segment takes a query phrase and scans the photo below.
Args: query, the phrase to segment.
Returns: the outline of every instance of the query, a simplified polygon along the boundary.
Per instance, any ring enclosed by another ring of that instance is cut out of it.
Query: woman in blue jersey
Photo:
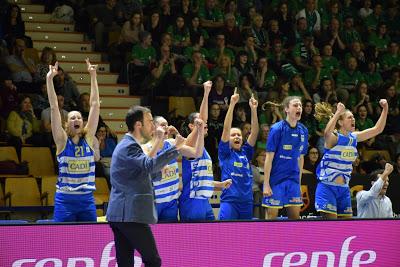
[[[212,208],[209,202],[209,198],[212,196],[213,192],[216,188],[227,188],[231,185],[232,181],[228,180],[222,182],[214,181],[212,163],[211,157],[203,145],[197,148],[202,150],[202,152],[200,157],[196,159],[189,157],[182,157],[182,192],[179,198],[179,210],[180,220],[185,221],[214,220],[215,218]],[[188,116],[188,127],[190,131],[185,144],[192,147],[196,147],[196,140],[198,137],[198,127],[195,126],[195,122],[199,117],[202,121],[207,122],[208,116],[208,98],[212,85],[212,81],[208,81],[203,84],[204,88],[204,94],[200,109],[200,113],[195,112]],[[206,122],[202,125],[204,129],[203,138],[207,133]]]
[[[374,127],[359,132],[355,132],[355,120],[351,111],[346,109],[342,103],[338,103],[336,112],[333,114],[329,105],[325,103],[318,103],[315,107],[317,120],[330,118],[324,132],[325,144],[325,152],[317,168],[317,177],[319,181],[316,191],[315,200],[315,207],[325,219],[336,219],[337,217],[346,218],[351,218],[352,212],[351,200],[349,186],[349,181],[351,177],[352,168],[352,164],[356,159],[358,155],[357,150],[357,143],[370,139],[381,133],[385,127],[388,110],[388,104],[386,99],[381,99],[379,103],[383,109],[380,117]]]
[[[223,131],[220,143],[219,142],[218,153],[221,169],[221,181],[232,179],[232,184],[228,189],[224,189],[221,195],[221,200],[219,218],[221,220],[225,220],[246,219],[251,220],[253,216],[253,193],[252,189],[253,179],[252,171],[250,165],[254,152],[254,147],[258,138],[259,127],[257,113],[258,102],[252,95],[249,100],[249,104],[251,111],[251,130],[250,134],[245,142],[243,142],[242,131],[238,128],[232,128],[233,112],[235,106],[239,100],[240,95],[235,91],[231,98],[230,104],[225,118]]]
[[[54,221],[58,222],[83,221],[96,221],[96,210],[93,192],[95,189],[95,167],[93,146],[93,138],[96,132],[99,117],[100,107],[96,69],[97,65],[91,65],[88,59],[86,59],[87,68],[91,78],[90,110],[86,126],[83,125],[83,121],[81,113],[77,111],[72,111],[68,113],[66,125],[62,125],[57,99],[53,83],[53,78],[57,75],[58,69],[58,62],[53,66],[50,65],[46,80],[48,96],[51,109],[51,125],[53,138],[55,142],[57,151],[57,158],[59,165],[59,175],[56,187],[54,215]]]
[[[178,204],[177,200],[180,193],[180,181],[178,163],[176,159],[174,159],[163,168],[161,172],[154,177],[152,177],[156,207],[158,215],[158,221],[178,221]],[[198,135],[195,148],[184,145],[180,151],[183,156],[191,158],[199,158],[202,154],[202,149],[204,145],[204,124],[202,120],[199,119],[195,121]],[[161,140],[153,136],[152,140],[141,146],[146,154],[151,157],[155,157],[164,151],[175,145],[175,140],[171,139]],[[169,126],[167,121],[164,117],[158,116],[154,118],[155,128],[162,127],[167,135],[171,133],[175,135],[179,134],[175,127]]]
[[[308,131],[306,127],[299,122],[302,114],[302,105],[301,98],[296,96],[289,96],[284,99],[281,105],[283,106],[286,114],[286,119],[278,122],[272,125],[270,131],[266,147],[266,158],[264,168],[263,204],[262,205],[267,208],[266,219],[274,219],[278,216],[279,210],[285,207],[287,210],[288,219],[299,219],[300,212],[300,208],[303,204],[301,194],[301,172],[304,162],[304,156],[307,152],[308,142]]]

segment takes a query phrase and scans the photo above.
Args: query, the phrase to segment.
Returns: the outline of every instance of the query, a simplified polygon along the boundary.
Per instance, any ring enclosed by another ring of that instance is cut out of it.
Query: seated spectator
[[[32,42],[31,38],[25,35],[25,25],[21,15],[21,8],[16,4],[9,4],[4,18],[1,19],[5,22],[2,26],[4,39],[7,40],[9,46],[11,46],[13,41],[16,39],[23,39],[28,47],[32,47]]]
[[[358,13],[361,19],[364,20],[370,15],[374,12],[373,11],[371,8],[371,0],[364,0],[363,3],[362,7],[360,8],[359,13]]]
[[[244,21],[244,19],[241,14],[242,13],[241,10],[238,9],[237,1],[233,0],[229,0],[225,2],[225,8],[224,13],[227,14],[232,14],[235,18],[235,25],[241,29],[243,25]]]
[[[316,143],[318,137],[317,132],[318,126],[318,122],[315,117],[314,114],[314,106],[312,101],[308,100],[304,100],[303,109],[303,110],[300,122],[307,128],[308,132],[309,139],[309,143],[313,145]]]
[[[40,115],[42,111],[50,106],[47,93],[46,83],[44,81],[41,85],[41,94],[36,94],[32,95],[32,104],[34,112],[36,116],[36,117],[40,117]]]
[[[207,31],[202,27],[200,25],[200,18],[196,15],[194,15],[191,21],[191,22],[189,29],[191,38],[194,34],[195,34],[203,36],[205,43],[209,40],[209,35]]]
[[[195,15],[196,11],[194,10],[195,8],[191,0],[180,0],[177,8],[175,8],[174,16],[176,19],[178,15],[183,17],[185,26],[188,28],[191,23],[192,19]]]
[[[33,78],[35,82],[39,82],[41,83],[45,82],[46,76],[49,69],[49,65],[54,65],[57,60],[56,53],[52,48],[48,47],[44,47],[42,50],[40,58],[40,62],[36,65],[36,71]]]
[[[282,67],[287,61],[287,57],[285,52],[283,48],[283,44],[282,44],[281,40],[274,40],[272,44],[272,50],[267,53],[267,57],[270,63],[270,65],[272,70],[279,75],[281,74]]]
[[[316,8],[316,1],[314,0],[306,0],[305,7],[305,8],[301,10],[297,13],[295,17],[296,19],[303,18],[307,18],[307,31],[309,32],[313,32],[317,34],[319,34],[321,30],[321,18],[319,13]]]
[[[346,16],[344,22],[342,30],[340,34],[341,38],[342,42],[343,41],[347,48],[351,48],[350,47],[353,42],[361,42],[362,40],[360,33],[355,29],[354,25],[354,21],[353,17],[349,16]]]
[[[186,47],[184,51],[184,55],[189,61],[192,57],[193,51],[200,51],[202,55],[203,59],[209,58],[209,54],[208,50],[204,47],[204,39],[203,35],[197,33],[193,33],[190,37],[192,46]]]
[[[214,69],[212,73],[214,77],[218,75],[223,76],[225,81],[226,86],[232,87],[236,87],[238,80],[238,76],[237,78],[236,73],[233,69],[231,60],[229,56],[225,55],[222,55],[217,61],[217,65]]]
[[[376,30],[379,23],[380,22],[384,20],[383,13],[382,4],[378,2],[376,2],[374,7],[373,9],[373,13],[366,17],[364,21],[365,27],[367,28],[368,32],[371,32]]]
[[[236,77],[240,77],[242,74],[249,73],[253,75],[254,77],[254,71],[251,65],[248,60],[248,53],[242,50],[237,53],[235,63],[233,69],[236,74]]]
[[[355,113],[357,117],[355,127],[357,132],[358,131],[362,131],[371,128],[375,125],[373,121],[368,116],[367,106],[365,104],[357,105],[357,109]],[[375,140],[375,137],[373,137],[359,144],[362,147],[368,148],[372,148],[374,144]]]
[[[57,93],[63,95],[64,97],[64,108],[68,111],[74,110],[78,105],[79,101],[80,94],[78,89],[75,83],[71,77],[66,73],[64,71],[61,67],[58,67],[58,72],[57,76],[54,77],[54,86]]]
[[[232,123],[232,127],[236,127],[238,128],[244,123],[247,121],[246,109],[245,107],[247,103],[242,103],[244,104],[238,104],[235,106]]]
[[[202,27],[204,27],[208,32],[212,34],[213,32],[215,35],[216,30],[222,28],[224,24],[223,19],[223,14],[220,9],[216,6],[216,1],[214,0],[205,0],[205,2],[204,6],[199,8],[199,16]]]
[[[284,35],[285,34],[280,31],[280,26],[278,20],[272,19],[268,21],[268,38],[269,42],[272,42],[276,40],[280,40],[283,44],[283,46],[285,46],[288,40],[288,37]],[[263,52],[264,51],[266,52],[269,48],[269,44],[268,42],[268,46],[264,48]]]
[[[255,44],[255,36],[253,36],[251,32],[247,32],[249,33],[246,33],[244,39],[244,43],[243,50],[248,53],[248,58],[249,64],[254,65],[257,61],[259,56],[259,52],[256,50],[258,50]]]
[[[308,148],[308,152],[307,154],[304,158],[304,163],[303,170],[305,170],[315,175],[317,167],[321,158],[321,157],[317,148],[313,146],[311,146]]]
[[[172,38],[173,46],[175,46],[175,50],[180,54],[183,54],[183,49],[189,46],[190,44],[190,35],[189,30],[185,24],[185,21],[183,15],[177,15],[176,18],[175,23],[167,28],[167,32],[171,34]]]
[[[293,73],[295,74],[291,75],[289,91],[289,96],[298,96],[302,98],[302,99],[313,100],[308,92],[309,91],[304,84],[302,77],[300,73]]]
[[[348,53],[345,54],[345,58],[344,59],[346,63],[350,57],[354,57],[357,61],[357,64],[359,67],[366,66],[366,63],[367,59],[366,54],[362,48],[361,43],[357,41],[354,41],[351,45]]]
[[[347,105],[348,106],[352,108],[352,112],[355,113],[357,112],[359,106],[364,105],[367,109],[368,114],[371,116],[373,115],[373,106],[372,104],[373,100],[369,95],[368,88],[368,84],[364,81],[359,81],[356,86],[355,92],[352,93],[349,98]]]
[[[16,39],[13,44],[12,53],[5,58],[5,63],[11,73],[12,80],[16,85],[20,93],[33,93],[37,92],[37,87],[32,83],[33,81],[32,75],[36,72],[35,65],[33,61],[25,56],[24,52],[26,45],[24,39]]]
[[[332,19],[336,19],[339,23],[340,24],[342,24],[344,19],[344,15],[340,6],[340,2],[337,0],[331,0],[327,5],[327,10],[323,12],[324,7],[323,7],[319,5],[319,7],[321,11],[321,24],[324,31],[330,23],[332,22]]]
[[[211,48],[209,51],[209,61],[216,63],[220,57],[224,56],[222,55],[227,55],[231,58],[231,62],[235,62],[234,61],[235,56],[233,51],[230,48],[226,47],[226,44],[225,37],[224,33],[221,32],[216,35],[216,44],[215,48]]]
[[[227,110],[229,105],[229,101],[232,94],[233,93],[232,88],[226,86],[224,77],[220,75],[218,75],[214,77],[211,91],[209,95],[209,105],[215,104],[219,105],[222,116],[220,117],[223,117]]]
[[[258,60],[256,67],[255,75],[257,86],[257,90],[260,98],[262,102],[268,98],[268,96],[273,89],[275,83],[278,78],[278,77],[274,71],[268,66],[268,61],[266,57],[260,57]]]
[[[387,27],[386,23],[382,22],[380,22],[377,26],[376,30],[373,31],[369,34],[368,39],[368,44],[374,46],[381,52],[386,52],[388,48],[390,42],[390,38],[388,33],[387,31]]]
[[[210,75],[208,70],[203,61],[202,55],[200,51],[193,51],[191,63],[186,64],[183,68],[182,73],[183,78],[186,80],[188,87],[188,91],[183,95],[196,97],[200,96],[203,85],[203,83],[210,79]]]
[[[110,158],[117,144],[115,137],[113,137],[111,133],[109,128],[104,124],[99,124],[97,128],[96,135],[97,138],[99,143],[100,154],[101,158],[106,158],[106,157]]]
[[[358,66],[356,58],[352,56],[351,56],[347,59],[345,68],[340,70],[336,79],[336,84],[338,89],[343,89],[345,90],[338,91],[338,99],[343,103],[347,103],[349,95],[349,93],[355,91],[356,86],[358,82],[364,80],[364,75],[358,70]]]
[[[8,117],[10,112],[17,109],[18,105],[19,105],[18,92],[17,88],[10,77],[5,77],[2,81],[0,85],[0,104],[1,102],[0,109],[0,115],[4,120]]]
[[[312,61],[312,57],[317,54],[319,54],[319,50],[315,47],[314,42],[314,37],[310,34],[305,34],[302,39],[302,41],[296,44],[292,51],[292,55],[296,68],[297,68],[303,71],[310,69],[310,64]]]
[[[333,80],[332,80],[328,78],[325,78],[320,81],[320,84],[317,92],[313,95],[313,99],[314,103],[317,103],[324,102],[332,104],[333,102],[337,102],[337,94],[335,89],[334,86]]]
[[[9,136],[8,143],[16,148],[19,159],[21,155],[21,148],[23,144],[32,144],[38,146],[43,146],[43,138],[40,132],[40,121],[36,117],[33,111],[31,100],[29,96],[24,95],[20,97],[18,109],[15,111],[11,111],[7,119],[7,129]]]
[[[51,124],[51,112],[50,107],[48,107],[41,112],[41,123],[44,135],[44,141],[46,146],[52,147],[52,144],[54,144],[52,133]],[[61,117],[62,125],[64,125],[66,121],[67,122],[68,113],[69,112],[64,109],[64,98],[62,95],[58,94],[57,96],[57,100],[60,113]],[[45,87],[47,93],[47,89],[45,84],[44,88]]]
[[[240,97],[238,103],[249,103],[250,98],[254,97],[257,101],[258,99],[258,94],[254,87],[255,87],[255,83],[254,78],[251,74],[243,74],[243,75],[239,77],[238,89],[238,93]]]
[[[333,55],[333,50],[331,45],[330,44],[326,44],[323,46],[322,53],[322,64],[326,69],[330,70],[332,75],[335,76],[336,76],[338,72],[340,67],[340,63],[338,59],[334,56]]]
[[[400,67],[400,59],[399,46],[397,42],[391,41],[393,42],[390,42],[387,53],[385,53],[381,56],[380,63],[381,66],[384,71],[388,71],[391,70],[396,67]]]
[[[328,69],[323,65],[323,61],[321,56],[317,54],[314,54],[312,58],[312,68],[309,69],[305,71],[304,76],[304,82],[307,88],[309,88],[312,93],[316,92],[320,83],[322,79],[333,79],[332,74],[331,76],[331,71]]]
[[[256,144],[256,149],[259,150],[264,150],[265,152],[267,140],[269,135],[270,128],[271,127],[267,124],[264,123],[260,125],[260,131]]]
[[[209,110],[209,114],[207,123],[208,127],[208,133],[204,140],[205,144],[204,144],[206,149],[209,153],[213,161],[213,164],[217,164],[218,160],[218,145],[221,138],[222,133],[223,129],[223,119],[224,119],[221,115],[221,110],[218,104],[215,103],[210,105]]]
[[[387,83],[389,84],[385,84],[382,88],[383,93],[382,98],[386,99],[388,103],[389,107],[388,115],[386,123],[386,125],[384,133],[389,135],[393,134],[398,133],[400,132],[400,99],[399,95],[396,91],[394,85],[391,83]],[[380,115],[381,111],[381,109],[379,105],[377,105],[377,115]]]
[[[278,4],[276,12],[274,12],[273,18],[278,21],[279,29],[289,40],[290,36],[293,36],[293,24],[294,26],[293,16],[291,16],[291,11],[293,10],[289,10],[288,2],[284,1],[279,1],[279,6]],[[272,42],[275,40],[269,40]],[[272,2],[271,5],[273,5]]]
[[[367,84],[372,98],[376,99],[378,95],[378,89],[382,86],[383,82],[383,79],[380,73],[377,68],[377,64],[376,62],[372,60],[368,60],[367,62],[367,66],[368,70],[367,71],[362,74],[364,74],[364,78]]]
[[[120,22],[124,21],[122,9],[121,11],[116,4],[118,2],[115,0],[105,0],[105,3],[95,5],[88,7],[88,12],[90,17],[90,21],[94,30],[95,43],[95,47],[96,51],[103,51],[107,48],[108,40],[108,33],[114,31],[120,31]]]
[[[224,26],[221,31],[222,31],[226,39],[226,46],[234,51],[239,51],[241,46],[242,46],[242,36],[239,28],[236,23],[236,18],[234,17],[236,16],[231,13],[226,13],[228,14],[225,14],[224,22]]]
[[[160,14],[159,10],[155,9],[149,14],[149,18],[147,23],[145,27],[145,30],[151,33],[151,35],[153,38],[153,42],[155,46],[160,46],[162,33],[163,35],[165,25],[160,24]]]
[[[387,190],[389,185],[389,175],[393,172],[393,167],[390,163],[386,163],[384,170],[378,170],[370,174],[371,180],[371,187],[369,191],[363,190],[358,192],[356,196],[357,202],[357,217],[362,218],[393,218],[392,202],[386,195]]]
[[[123,24],[120,36],[119,42],[124,45],[127,49],[132,47],[135,44],[139,43],[139,33],[145,30],[142,21],[142,16],[141,12],[137,11],[134,11],[129,19]]]
[[[330,21],[329,27],[324,31],[321,37],[320,42],[320,47],[324,44],[329,44],[332,48],[333,52],[334,50],[336,56],[341,56],[345,50],[346,49],[346,45],[345,44],[342,40],[340,34],[340,23],[338,19],[333,17]]]

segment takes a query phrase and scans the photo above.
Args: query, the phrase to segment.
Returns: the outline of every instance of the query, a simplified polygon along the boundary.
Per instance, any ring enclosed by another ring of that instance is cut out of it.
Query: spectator
[[[368,91],[368,84],[364,81],[359,81],[356,86],[355,92],[354,92],[350,95],[349,100],[347,105],[352,108],[352,112],[355,113],[360,105],[365,105],[363,106],[367,107],[368,114],[372,116],[373,114],[373,110],[372,99],[369,94]]]
[[[383,79],[380,73],[377,68],[377,64],[376,62],[372,60],[368,60],[367,62],[367,66],[368,70],[364,73],[364,77],[366,82],[368,85],[372,97],[375,98],[378,96],[378,88],[380,88],[381,87],[383,83]]]
[[[190,59],[192,58],[193,51],[200,51],[204,60],[207,58],[209,58],[209,53],[207,49],[205,48],[204,47],[204,43],[205,41],[203,35],[197,33],[193,33],[190,37],[191,37],[191,40],[192,46],[185,48],[184,53],[185,58]],[[207,61],[206,65],[208,63]]]
[[[123,25],[120,36],[119,42],[125,46],[127,50],[131,49],[133,45],[139,43],[139,33],[143,31],[144,31],[144,26],[142,22],[142,16],[141,12],[137,11],[134,11],[129,19]]]
[[[274,40],[272,44],[272,50],[267,53],[267,57],[270,63],[271,68],[275,71],[278,75],[281,74],[282,67],[286,62],[287,64],[286,54],[283,48],[283,45],[281,40]]]
[[[275,40],[273,39],[269,39],[268,33],[265,29],[263,25],[263,18],[260,14],[256,14],[252,19],[251,30],[252,35],[255,37],[255,44],[257,48],[258,49],[263,51],[265,50],[266,51],[269,47],[270,40]]]
[[[307,21],[305,17],[299,17],[301,18],[296,18],[296,23],[294,31],[294,35],[289,40],[288,46],[291,47],[292,47],[299,43],[303,41],[303,38],[306,33],[308,33],[307,28]]]
[[[314,55],[319,54],[319,50],[315,47],[314,42],[314,37],[310,34],[305,34],[302,39],[302,41],[296,44],[292,51],[292,56],[296,67],[302,70],[303,71],[310,69],[310,64]],[[308,0],[311,1],[313,0]]]
[[[257,101],[258,99],[258,95],[257,91],[254,90],[255,84],[254,78],[252,75],[248,74],[243,74],[243,75],[239,77],[238,89],[238,93],[240,97],[238,103],[248,103],[251,98],[254,97]]]
[[[249,73],[253,75],[254,75],[254,71],[251,65],[248,60],[248,55],[246,51],[240,50],[237,54],[233,70],[236,74],[236,77],[240,77],[242,74]]]
[[[317,137],[318,122],[314,116],[314,106],[312,101],[308,100],[304,100],[303,110],[302,115],[300,122],[307,128],[309,135],[309,143],[314,145],[316,143],[318,136]]]
[[[49,107],[41,111],[41,123],[44,135],[44,141],[46,146],[52,147],[52,144],[54,144],[52,133],[51,124],[51,108]],[[67,121],[68,113],[69,112],[64,109],[64,97],[58,93],[57,97],[58,107],[60,112],[61,120],[62,126],[63,124],[64,126]],[[44,84],[45,89],[47,90],[46,84]],[[46,90],[46,94],[47,96],[47,92]]]
[[[362,131],[369,128],[373,127],[374,125],[373,121],[368,117],[367,106],[363,104],[360,105],[359,104],[355,113],[357,117],[355,128],[356,128],[356,131]],[[368,148],[373,148],[374,142],[375,144],[375,137],[373,137],[358,145],[361,147]]]
[[[400,67],[400,59],[399,48],[398,43],[397,43],[393,41],[391,43],[390,41],[388,52],[383,54],[380,61],[381,66],[385,72],[393,69],[395,67]]]
[[[333,78],[329,69],[325,68],[324,64],[323,66],[323,61],[321,56],[317,54],[314,54],[312,58],[312,68],[307,70],[304,74],[304,79],[305,85],[309,88],[311,92],[316,92],[320,84],[322,79],[333,79]]]
[[[258,60],[255,76],[257,85],[257,90],[260,98],[262,102],[267,99],[273,89],[275,83],[278,78],[278,77],[274,71],[268,66],[268,61],[266,57],[260,57]]]
[[[204,28],[206,28],[209,33],[215,33],[215,30],[220,28],[223,27],[224,22],[223,21],[223,14],[220,9],[216,6],[216,1],[214,0],[205,0],[205,2],[204,7],[200,7],[199,11],[199,15],[201,24]]]
[[[4,119],[6,119],[9,115],[11,111],[16,110],[19,104],[18,93],[17,87],[15,85],[10,77],[5,77],[0,86],[0,96],[1,100],[0,111],[0,116]]]
[[[304,162],[303,170],[305,170],[315,175],[317,167],[321,158],[318,150],[316,147],[310,146],[308,150],[308,152],[305,157]]]
[[[194,15],[191,21],[190,27],[189,29],[191,38],[194,34],[197,34],[203,36],[205,42],[207,42],[209,39],[209,35],[207,31],[202,27],[200,25],[200,18],[196,15]]]
[[[36,116],[36,117],[40,117],[41,111],[49,107],[49,103],[47,94],[47,90],[45,82],[44,81],[41,85],[41,94],[36,94],[32,95],[32,104],[34,112]]]
[[[20,93],[33,93],[37,92],[37,87],[32,84],[33,80],[32,76],[36,71],[34,61],[26,57],[24,53],[26,46],[24,39],[19,38],[14,41],[11,55],[7,56],[5,59],[5,63],[11,73],[13,82],[17,85]]]
[[[321,18],[319,13],[316,8],[316,5],[315,0],[306,0],[305,8],[301,10],[296,14],[295,18],[297,19],[305,17],[307,21],[307,31],[309,32],[313,32],[317,34],[319,34],[321,30]]]
[[[116,6],[117,0],[106,0],[104,4],[95,5],[88,8],[88,11],[91,18],[91,23],[93,27],[94,31],[95,43],[95,47],[96,51],[105,51],[108,40],[108,33],[112,31],[120,31],[120,27],[119,23],[123,20],[123,12]]]
[[[289,91],[288,94],[291,96],[298,96],[302,99],[313,100],[308,92],[309,91],[304,84],[302,77],[300,73],[293,73],[295,74],[291,75]]]
[[[189,46],[190,44],[190,34],[188,29],[185,24],[185,20],[183,16],[183,15],[178,14],[176,17],[175,24],[172,25],[167,28],[167,32],[171,34],[172,38],[173,44],[176,48],[176,51],[179,51],[179,54],[183,54],[183,50],[184,48]]]
[[[31,38],[25,35],[25,25],[21,15],[21,8],[16,4],[10,4],[5,15],[3,29],[4,33],[4,39],[7,40],[9,45],[12,45],[12,42],[16,39],[24,39],[28,47],[32,47],[32,42]]]
[[[317,92],[313,95],[313,99],[314,103],[317,103],[324,102],[332,104],[333,102],[337,102],[337,95],[336,91],[334,87],[333,80],[332,80],[328,78],[325,78],[320,81],[318,92]]]
[[[383,20],[383,15],[382,4],[378,2],[374,5],[373,13],[366,17],[364,21],[364,23],[368,31],[371,32],[376,30],[379,23],[380,22]]]
[[[234,53],[230,48],[226,47],[226,44],[225,37],[224,33],[221,32],[216,35],[216,44],[215,48],[210,49],[209,52],[209,60],[214,63],[217,62],[220,57],[224,55],[228,55],[231,59],[231,62],[234,62]],[[213,1],[215,0],[210,0]]]
[[[345,90],[338,91],[338,100],[344,103],[347,103],[349,95],[349,92],[353,92],[355,89],[358,82],[364,80],[364,76],[362,74],[358,69],[358,64],[356,58],[352,56],[351,56],[346,60],[346,64],[345,69],[340,70],[336,79],[336,84],[338,89],[343,89]]]
[[[341,56],[344,52],[346,48],[346,46],[340,35],[340,23],[338,19],[333,17],[330,21],[329,27],[323,32],[320,43],[320,47],[325,44],[329,44],[332,48],[333,52],[334,50],[336,56]]]
[[[361,37],[359,33],[354,27],[354,22],[353,17],[349,16],[346,16],[345,18],[343,27],[341,33],[341,40],[343,41],[347,48],[350,48],[350,46],[353,42],[357,41],[358,42],[362,42]]]
[[[255,35],[254,37],[251,33],[247,33],[247,35],[244,39],[244,45],[243,50],[247,52],[248,56],[248,59],[249,63],[253,65],[254,64],[257,62],[259,54],[258,50],[255,44]]]
[[[52,48],[48,47],[44,47],[42,50],[40,58],[40,62],[36,65],[36,71],[33,78],[35,82],[41,82],[41,83],[45,82],[46,76],[49,69],[49,65],[54,65],[57,60],[56,53]]]
[[[226,86],[224,77],[222,75],[218,75],[214,77],[212,89],[209,96],[209,103],[210,105],[214,104],[218,104],[223,115],[222,117],[224,117],[224,113],[225,114],[229,104],[229,100],[232,94],[232,88]]]
[[[357,193],[356,197],[357,199],[357,216],[360,218],[392,218],[393,216],[392,204],[390,199],[386,196],[386,192],[389,185],[389,176],[393,170],[393,166],[387,162],[384,170],[379,170],[374,172],[370,174],[371,180],[371,189],[367,191],[363,190]]]
[[[162,33],[164,32],[164,29],[165,25],[162,25],[160,21],[160,12],[157,10],[153,10],[149,15],[148,24],[147,22],[145,29],[147,30],[146,31],[150,32],[152,37],[153,37],[153,42],[155,45],[156,46],[160,46]]]
[[[172,15],[171,5],[170,0],[160,0],[159,3],[159,7],[161,11],[160,14],[160,23],[163,28],[163,30],[164,32],[166,28],[173,23],[174,18]]]
[[[58,67],[58,73],[54,78],[54,84],[56,92],[64,96],[64,108],[68,111],[70,111],[74,109],[78,106],[80,95],[79,91],[75,83],[70,76],[66,73],[64,71],[61,67]]]
[[[395,86],[391,83],[389,83],[384,85],[382,89],[384,93],[383,97],[387,100],[389,108],[388,112],[388,116],[385,131],[385,133],[390,135],[391,134],[399,133],[400,131],[400,126],[399,122],[400,116],[400,100],[399,95],[395,90]],[[377,108],[377,115],[381,114],[382,110],[378,105]]]
[[[344,17],[342,10],[341,12],[340,2],[337,0],[331,0],[327,5],[327,11],[321,13],[321,23],[323,30],[325,30],[328,24],[332,22],[333,19],[335,19],[341,24],[343,23]],[[323,10],[323,7],[320,6],[320,10]]]
[[[331,45],[330,44],[326,44],[323,46],[322,53],[322,64],[326,69],[330,70],[332,75],[335,76],[336,76],[338,72],[340,67],[340,63],[338,59],[334,56],[333,55],[333,50]]]
[[[357,65],[360,66],[366,66],[366,59],[367,61],[366,55],[363,50],[360,42],[356,41],[354,41],[351,45],[348,53],[345,54],[345,58],[344,59],[346,63],[349,58],[350,57],[354,57],[357,61]]]
[[[275,40],[281,40],[281,43],[282,41],[284,45],[286,44],[288,39],[284,34],[284,33],[280,31],[280,26],[278,21],[274,19],[270,19],[268,23],[268,42],[264,48],[264,49],[262,50],[266,52],[269,48],[269,42],[273,42]]]
[[[256,150],[261,150],[265,152],[265,149],[267,141],[269,135],[270,127],[268,124],[264,123],[260,125],[260,133],[256,143]],[[260,167],[264,165],[259,165]]]
[[[245,107],[246,103],[242,104],[239,104],[235,106],[234,112],[233,116],[232,127],[236,127],[238,128],[247,121],[246,109]]]
[[[232,14],[235,18],[235,24],[240,30],[242,27],[244,22],[244,18],[241,15],[241,13],[239,9],[238,11],[237,1],[233,0],[227,0],[225,4],[225,9],[224,13],[227,14]]]
[[[33,111],[31,100],[29,96],[24,95],[20,97],[18,109],[15,111],[11,111],[7,119],[7,130],[9,134],[9,138],[8,143],[16,148],[19,159],[21,158],[21,148],[23,144],[32,144],[37,146],[41,146],[43,144],[42,140],[42,136],[40,133],[40,121],[36,117]]]
[[[188,92],[185,92],[185,95],[189,95],[195,97],[201,96],[199,90],[203,87],[203,83],[209,80],[210,76],[209,72],[206,66],[204,65],[202,55],[200,51],[193,51],[191,64],[190,62],[183,67],[182,74],[187,83],[188,87]]]
[[[360,8],[359,13],[358,13],[361,19],[364,20],[370,15],[374,12],[373,11],[371,8],[371,0],[364,0],[363,2],[363,6]]]
[[[224,77],[225,82],[226,86],[233,87],[237,86],[238,78],[236,75],[236,72],[233,70],[231,61],[230,57],[226,55],[222,55],[217,61],[217,65],[216,68],[214,68],[213,72],[213,76],[220,75]]]
[[[293,18],[290,13],[288,5],[289,4],[285,1],[280,1],[280,2],[274,17],[278,22],[279,28],[282,33],[286,36],[288,36],[288,40],[294,33],[293,29],[294,21],[293,23]],[[274,39],[269,41],[274,42]]]
[[[226,13],[228,14],[225,14],[224,22],[224,26],[221,31],[224,35],[226,39],[226,46],[234,51],[238,51],[242,45],[242,36],[239,28],[236,24],[236,20],[235,16],[231,13]]]
[[[97,128],[96,134],[97,140],[98,138],[99,144],[100,154],[101,158],[110,157],[111,157],[114,150],[116,146],[116,139],[111,133],[109,128],[104,124],[99,124]]]
[[[174,16],[176,19],[178,15],[183,17],[185,26],[187,27],[191,24],[192,20],[192,19],[195,15],[194,7],[191,2],[190,0],[181,0],[179,4],[178,8],[176,8],[176,12],[175,12]]]
[[[390,38],[388,33],[387,31],[387,27],[386,23],[382,22],[381,22],[377,25],[376,30],[375,30],[370,33],[368,37],[368,44],[374,46],[381,52],[386,52],[388,48],[390,42]]]

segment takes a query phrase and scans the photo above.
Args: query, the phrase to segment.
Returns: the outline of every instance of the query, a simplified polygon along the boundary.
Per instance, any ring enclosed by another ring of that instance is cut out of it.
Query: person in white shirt
[[[388,218],[393,217],[392,203],[389,197],[386,196],[386,192],[389,184],[389,176],[393,170],[393,165],[386,163],[384,170],[379,170],[372,173],[371,174],[372,179],[371,183],[372,185],[371,189],[367,191],[363,190],[357,193],[356,197],[357,201],[357,216],[360,218]]]

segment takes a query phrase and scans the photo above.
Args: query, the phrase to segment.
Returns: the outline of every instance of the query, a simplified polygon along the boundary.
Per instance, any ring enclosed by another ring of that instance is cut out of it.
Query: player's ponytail
[[[332,106],[328,103],[324,102],[320,102],[320,103],[315,104],[315,115],[314,115],[317,120],[317,121],[321,122],[322,121],[327,121],[334,115],[332,111]]]

